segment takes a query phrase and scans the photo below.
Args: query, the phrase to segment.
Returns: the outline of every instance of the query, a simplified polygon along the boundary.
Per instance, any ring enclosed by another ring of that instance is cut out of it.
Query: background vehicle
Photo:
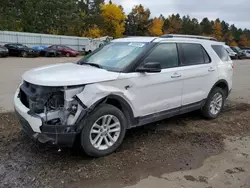
[[[79,52],[75,50],[70,48],[70,47],[63,45],[53,45],[48,47],[50,49],[52,49],[58,51],[62,54],[61,55],[68,57],[75,57],[79,55]]]
[[[8,56],[8,49],[5,47],[0,45],[0,57],[4,57]]]
[[[45,45],[40,45],[38,46],[33,46],[32,49],[38,51],[44,50],[45,49],[49,47]]]
[[[90,39],[90,42],[82,48],[83,52],[85,52],[87,54],[92,52],[99,48],[108,43],[112,40],[113,40],[113,37],[106,36],[104,37],[97,38],[93,39]]]
[[[245,59],[246,57],[242,50],[238,47],[232,47],[231,45],[231,49],[235,52],[237,53],[238,57],[238,59]]]
[[[246,50],[243,50],[244,55],[245,53],[246,58],[250,58],[250,49]]]
[[[237,53],[232,50],[229,46],[225,45],[224,46],[229,55],[231,59],[238,59],[239,58]]]
[[[9,55],[14,56],[19,56],[26,57],[30,56],[37,57],[39,56],[39,51],[33,50],[33,49],[21,44],[17,43],[9,43],[11,44],[7,44],[3,45],[9,50]]]
[[[117,39],[81,59],[77,64],[73,63],[58,64],[34,69],[27,72],[23,75],[23,83],[17,90],[14,99],[14,104],[22,127],[30,137],[41,142],[71,146],[75,141],[76,136],[80,136],[80,143],[83,149],[88,155],[98,157],[107,155],[115,151],[121,144],[124,138],[126,130],[134,127],[143,125],[181,114],[196,110],[200,110],[206,119],[214,119],[219,115],[232,88],[233,63],[223,45],[206,37],[182,37],[174,35],[159,37],[134,37]]]

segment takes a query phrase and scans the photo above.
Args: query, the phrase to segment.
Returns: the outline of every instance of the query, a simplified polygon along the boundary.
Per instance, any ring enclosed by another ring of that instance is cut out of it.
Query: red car
[[[79,52],[67,46],[63,45],[54,45],[50,46],[47,48],[51,48],[55,50],[60,52],[61,54],[62,55],[68,57],[75,57],[79,55]]]

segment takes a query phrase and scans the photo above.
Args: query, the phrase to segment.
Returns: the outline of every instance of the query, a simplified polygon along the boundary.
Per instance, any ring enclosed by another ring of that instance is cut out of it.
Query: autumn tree
[[[102,35],[102,31],[97,25],[93,25],[93,26],[94,27],[90,28],[89,29],[84,35],[84,36],[92,38],[98,38],[102,36],[103,34]]]
[[[160,18],[154,18],[152,21],[152,23],[149,29],[149,32],[151,36],[159,36],[163,34],[162,28],[163,28],[164,21]]]
[[[243,33],[240,37],[239,44],[238,42],[239,46],[246,47],[244,46],[249,46],[249,44],[250,46],[249,41],[246,35],[244,34]]]
[[[137,36],[141,36],[148,35],[149,33],[150,21],[149,19],[151,14],[149,9],[145,9],[142,5],[139,5],[135,6],[129,14],[128,14],[126,22],[126,35]]]
[[[223,37],[222,28],[220,21],[217,19],[214,24],[212,28],[213,30],[213,37],[217,38],[217,40],[222,41]]]
[[[164,28],[164,33],[173,34],[178,34],[182,31],[181,30],[182,21],[179,14],[173,14],[166,19],[165,20],[163,30]]]
[[[125,14],[121,8],[117,5],[113,3],[109,4],[106,4],[101,7],[102,12],[101,14],[104,19],[104,34],[107,35],[115,37],[115,38],[120,37],[122,36],[125,30],[125,21],[126,17]]]

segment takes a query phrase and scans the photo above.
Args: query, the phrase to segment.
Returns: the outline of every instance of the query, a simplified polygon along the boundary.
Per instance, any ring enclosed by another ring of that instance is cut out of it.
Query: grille
[[[33,112],[36,113],[40,113],[44,112],[45,108],[47,108],[47,110],[54,110],[56,109],[64,106],[64,92],[60,90],[63,88],[55,87],[39,86],[26,82],[25,81],[21,87],[20,86],[20,91],[19,96],[22,103]]]
[[[29,108],[29,99],[25,92],[21,89],[20,90],[19,96],[22,103],[28,108]]]

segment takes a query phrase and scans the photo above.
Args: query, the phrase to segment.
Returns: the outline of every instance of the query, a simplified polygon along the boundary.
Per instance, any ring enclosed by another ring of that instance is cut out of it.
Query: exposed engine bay
[[[20,88],[19,97],[21,101],[26,107],[30,109],[29,113],[34,115],[38,115],[43,119],[44,124],[51,125],[74,125],[81,113],[83,109],[82,105],[79,104],[76,94],[82,92],[85,86],[69,87],[57,87],[41,86],[32,84],[24,81]]]

